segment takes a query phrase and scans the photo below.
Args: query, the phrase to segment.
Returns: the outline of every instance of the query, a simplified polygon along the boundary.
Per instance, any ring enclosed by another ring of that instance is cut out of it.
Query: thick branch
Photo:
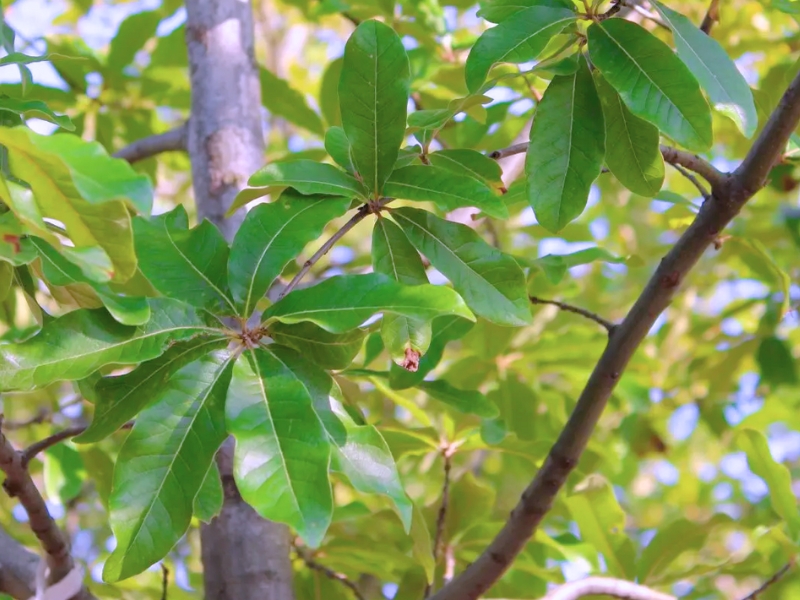
[[[597,596],[604,595],[627,600],[676,600],[675,596],[658,592],[647,587],[623,580],[600,577],[589,577],[584,579],[564,584],[541,600],[575,600],[587,596]]]
[[[616,325],[593,312],[565,303],[559,301],[543,299],[533,296],[529,296],[529,300],[533,304],[552,305],[557,307],[562,310],[582,316],[597,323],[606,329],[610,335],[614,330]]]
[[[764,181],[769,169],[779,157],[790,135],[800,120],[800,73],[787,90],[767,125],[736,172],[714,185],[712,197],[703,204],[694,220],[660,264],[625,319],[615,330],[579,398],[575,409],[537,474],[527,488],[504,526],[484,552],[460,575],[433,596],[433,600],[475,600],[499,579],[525,545],[551,507],[555,497],[578,462],[610,396],[631,358],[660,314],[666,309],[685,277],[724,228],[737,214]]]
[[[173,151],[186,151],[187,132],[188,128],[187,123],[176,128],[162,134],[155,135],[140,139],[121,149],[113,154],[114,157],[123,159],[131,163],[143,160],[164,152]]]

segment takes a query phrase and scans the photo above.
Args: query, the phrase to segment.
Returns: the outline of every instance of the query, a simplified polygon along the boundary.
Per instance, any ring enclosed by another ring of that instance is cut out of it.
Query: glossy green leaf
[[[606,146],[603,112],[593,79],[585,60],[581,60],[578,70],[572,75],[554,77],[539,104],[533,120],[525,166],[529,201],[540,224],[549,231],[558,232],[582,213],[586,205],[591,185],[601,172]]]
[[[194,501],[219,447],[227,435],[225,424],[225,397],[234,363],[225,352],[217,352],[187,365],[169,379],[159,400],[141,413],[120,451],[115,468],[114,483],[109,501],[111,527],[118,543],[103,567],[103,579],[109,582],[121,580],[141,572],[165,556],[185,532],[191,521]]]
[[[658,128],[631,113],[613,87],[597,71],[594,78],[598,95],[602,104],[605,126],[605,161],[609,169],[623,185],[634,193],[647,197],[653,197],[659,192],[664,181],[665,173],[664,163],[660,148]]]
[[[219,336],[203,336],[175,343],[162,355],[152,360],[145,362],[129,373],[120,376],[100,378],[93,387],[95,409],[91,424],[85,431],[73,440],[77,443],[90,443],[97,442],[112,434],[147,407],[160,399],[164,390],[168,389],[169,383],[172,377],[181,377],[180,370],[187,365],[198,360],[214,351],[224,349],[228,342],[227,338]]]
[[[325,431],[313,408],[313,399],[306,387],[286,365],[275,350],[268,346],[246,351],[237,360],[227,398],[226,417],[229,430],[236,439],[234,475],[243,498],[260,514],[266,518],[291,525],[311,547],[319,545],[330,523],[332,511],[331,487],[328,478],[330,448]]]
[[[362,275],[349,275],[332,277],[312,287],[294,291],[267,309],[263,316],[266,323],[276,320],[288,323],[310,321],[333,333],[340,333],[356,328],[377,312],[399,314],[429,320],[441,315],[455,315],[474,320],[473,315],[459,295],[449,288],[427,284],[413,287],[401,285],[384,275],[374,273]]]
[[[732,119],[743,134],[749,138],[755,133],[758,123],[758,118],[751,88],[719,42],[699,29],[686,17],[655,0],[652,3],[672,30],[678,55],[697,79],[700,85],[706,92],[714,108]]]
[[[457,174],[452,170],[438,166],[412,165],[395,170],[385,185],[384,192],[388,197],[418,201],[434,201],[447,211],[463,207],[476,207],[492,217],[503,219],[508,217],[508,211],[498,194],[493,191],[484,183],[477,179]]]
[[[296,160],[298,161],[278,162],[269,164],[258,171],[249,179],[248,185],[255,187],[282,186],[289,186],[306,195],[317,194],[352,197],[364,196],[365,192],[363,185],[350,175],[331,165],[308,160]]]
[[[593,64],[616,90],[632,113],[656,125],[662,132],[690,150],[701,152],[708,150],[712,143],[711,115],[709,107],[694,76],[668,46],[639,25],[622,19],[610,19],[594,23],[588,28],[589,54]]]
[[[468,149],[447,149],[428,154],[428,159],[432,165],[441,167],[462,175],[468,176],[482,182],[492,189],[500,189],[504,187],[502,179],[502,170],[498,162],[479,152]]]
[[[405,131],[410,79],[408,58],[400,38],[391,27],[374,20],[368,20],[360,24],[349,38],[345,48],[340,82],[338,87],[342,125],[351,145],[351,157],[357,172],[372,196],[376,198],[381,196],[384,184],[392,171],[404,137]]]
[[[305,358],[327,369],[343,369],[349,366],[362,347],[363,341],[366,335],[366,331],[362,329],[355,329],[341,334],[329,332],[309,322],[301,322],[293,324],[287,324],[276,321],[270,325],[268,334],[275,342],[295,349]]]
[[[151,317],[147,324],[137,327],[121,325],[104,310],[77,310],[48,322],[36,336],[23,343],[0,344],[0,390],[28,390],[57,381],[82,379],[106,364],[133,364],[155,358],[165,351],[169,342],[188,338],[203,332],[212,332],[192,307],[176,300],[158,298],[149,300]]]
[[[206,523],[208,523],[221,512],[224,500],[224,492],[219,471],[216,462],[212,461],[211,465],[193,501],[193,513],[196,518]]]
[[[513,15],[521,11],[534,6],[547,6],[555,8],[563,8],[574,10],[574,4],[569,0],[490,0],[480,3],[480,8],[476,15],[492,23],[499,23],[508,19]]]
[[[308,105],[303,95],[291,87],[287,81],[278,77],[270,71],[262,67],[259,71],[260,77],[262,103],[272,115],[282,118],[317,135],[323,136],[324,130],[321,119]]]
[[[519,64],[533,60],[542,52],[551,38],[576,19],[574,11],[559,7],[537,5],[514,13],[513,17],[484,32],[475,43],[467,59],[465,70],[466,84],[470,92],[476,92],[485,81],[493,65],[503,62]]]
[[[468,306],[477,314],[500,325],[517,326],[528,324],[531,319],[530,307],[523,273],[516,260],[486,243],[476,232],[467,226],[443,220],[426,211],[405,207],[392,210],[392,217],[398,223],[414,246],[442,273],[452,282],[454,287],[464,298]]]
[[[760,343],[757,351],[756,358],[760,369],[761,381],[775,387],[782,385],[792,385],[798,383],[797,362],[788,344],[783,340],[772,336],[763,339]]]
[[[326,150],[331,157],[337,164],[348,172],[352,174],[356,171],[351,158],[351,148],[349,140],[341,127],[333,126],[326,131],[324,144]]]
[[[328,222],[344,214],[350,206],[351,199],[343,197],[322,197],[282,200],[268,204],[261,204],[249,211],[234,239],[227,265],[229,283],[239,314],[244,317],[249,317],[258,301],[263,297],[271,285],[287,264],[301,252],[307,243],[319,238]]]
[[[776,514],[784,520],[795,543],[800,539],[800,511],[793,491],[791,474],[786,466],[775,461],[771,453],[766,437],[761,433],[753,429],[746,428],[739,431],[737,438],[738,444],[745,452],[750,469],[765,482],[769,490],[768,500]]]
[[[7,111],[21,116],[27,118],[38,118],[55,124],[68,131],[73,131],[75,127],[69,117],[64,115],[59,115],[54,112],[43,102],[39,100],[13,98],[0,93],[0,111]]]
[[[456,388],[444,380],[423,381],[417,387],[433,398],[458,410],[463,413],[477,415],[484,418],[492,418],[498,415],[497,407],[480,392],[472,390],[465,390]]]
[[[197,307],[236,312],[228,290],[227,269],[229,250],[227,243],[217,228],[207,220],[194,228],[188,229],[188,217],[184,207],[180,205],[171,211],[150,219],[138,217],[133,221],[140,270],[160,293],[183,300]]]

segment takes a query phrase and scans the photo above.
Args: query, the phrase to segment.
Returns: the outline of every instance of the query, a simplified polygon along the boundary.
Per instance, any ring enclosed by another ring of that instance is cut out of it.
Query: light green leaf
[[[532,269],[536,270],[541,269],[551,284],[555,285],[559,284],[569,268],[576,266],[590,263],[598,260],[605,262],[618,264],[627,262],[625,258],[616,256],[601,248],[596,247],[589,248],[565,255],[547,255],[529,262]]]
[[[278,77],[270,71],[263,67],[259,69],[262,102],[269,112],[311,132],[320,136],[324,135],[324,130],[321,119],[308,105],[303,95],[291,87],[288,82]]]
[[[460,296],[449,288],[427,284],[413,287],[401,285],[384,275],[374,274],[338,276],[332,277],[312,287],[294,291],[267,309],[263,317],[267,325],[274,320],[290,323],[310,321],[333,333],[341,333],[357,327],[377,312],[400,314],[428,320],[444,315],[457,315],[474,321],[474,317]]]
[[[269,346],[247,350],[237,360],[227,398],[226,413],[228,428],[236,440],[234,475],[243,498],[263,517],[291,525],[312,548],[319,545],[331,521],[332,499],[328,475],[330,448],[326,434],[313,408],[313,400],[303,382],[287,367],[273,348]]]
[[[516,261],[488,244],[472,229],[463,225],[446,221],[426,211],[406,207],[391,210],[392,217],[404,231],[413,245],[442,273],[446,276],[476,314],[501,325],[518,326],[528,324],[531,319],[530,306],[526,290],[524,274]]]
[[[467,88],[473,93],[479,90],[494,64],[505,62],[518,64],[533,60],[542,52],[551,38],[562,31],[566,26],[575,20],[576,16],[572,10],[558,7],[538,5],[514,13],[513,17],[484,32],[475,43],[467,59],[465,70]]]
[[[357,172],[372,196],[378,199],[382,194],[383,186],[393,169],[404,137],[405,131],[410,79],[408,58],[399,36],[388,26],[373,19],[360,23],[346,43],[338,92],[339,96],[342,126],[351,144],[351,157]]]
[[[593,79],[585,60],[581,59],[577,71],[571,75],[554,77],[539,104],[533,120],[525,166],[529,201],[540,224],[550,232],[558,232],[582,213],[586,205],[591,184],[601,172],[605,151],[605,132],[602,107],[595,88]]]
[[[622,184],[634,193],[647,197],[653,197],[660,191],[665,175],[664,162],[660,149],[658,128],[631,113],[613,87],[607,83],[600,73],[596,71],[594,79],[597,91],[602,104],[605,124],[605,160],[609,169]]]
[[[116,34],[110,43],[108,57],[106,62],[109,69],[121,75],[122,70],[133,61],[137,53],[149,39],[155,36],[158,25],[162,18],[160,11],[145,11],[132,14],[121,23]]]
[[[282,186],[289,186],[294,188],[303,195],[320,194],[334,196],[345,196],[351,198],[358,196],[363,197],[365,193],[364,187],[352,176],[331,165],[308,160],[278,162],[269,164],[258,171],[249,179],[248,185],[255,187]]]
[[[187,365],[169,379],[159,400],[141,413],[120,451],[116,464],[112,492],[109,500],[110,522],[117,544],[104,566],[103,577],[106,582],[114,582],[140,573],[165,556],[186,531],[191,521],[194,501],[219,447],[227,435],[225,424],[225,398],[234,363],[225,352],[217,352]]]
[[[193,513],[196,518],[206,523],[208,523],[221,512],[224,501],[224,492],[219,471],[216,462],[212,461],[211,465],[193,502]]]
[[[477,415],[484,418],[495,418],[498,414],[498,410],[495,404],[478,391],[458,389],[443,380],[421,382],[417,387],[433,398],[454,408],[463,413]]]
[[[57,381],[82,379],[106,364],[133,364],[155,358],[165,351],[169,342],[188,338],[203,332],[214,333],[213,329],[207,327],[193,307],[172,299],[157,298],[149,300],[151,317],[147,324],[137,327],[121,325],[104,310],[77,310],[48,322],[36,336],[22,343],[0,344],[0,391],[28,390]]]
[[[228,342],[228,338],[202,336],[173,344],[163,355],[145,362],[129,373],[120,376],[100,378],[93,387],[95,409],[91,424],[82,434],[73,439],[77,443],[88,443],[97,442],[112,434],[147,407],[160,399],[161,395],[169,386],[170,379],[174,376],[180,378],[180,370],[188,364],[200,359],[216,350],[224,349]]]
[[[356,329],[343,333],[331,333],[309,322],[301,322],[293,324],[287,324],[276,321],[269,326],[268,334],[275,342],[295,349],[305,358],[327,369],[343,369],[348,367],[360,350],[364,339],[367,333],[365,329]]]
[[[434,201],[447,211],[463,207],[477,207],[487,214],[496,218],[504,219],[508,217],[508,211],[498,194],[481,181],[472,177],[459,176],[453,170],[437,166],[411,165],[394,170],[384,188],[384,192],[388,197],[418,201]]]
[[[37,100],[28,100],[10,97],[0,93],[0,110],[10,112],[26,118],[38,118],[55,124],[68,131],[73,131],[75,127],[69,117],[64,115],[58,115],[51,110],[44,102]]]
[[[150,219],[138,217],[133,222],[139,266],[142,272],[158,291],[167,296],[183,300],[195,306],[235,314],[236,310],[231,299],[227,281],[228,245],[219,230],[210,221],[205,221],[196,227],[188,230],[188,217],[184,207],[180,205],[171,211]]]
[[[283,199],[277,202],[259,205],[249,211],[233,242],[227,265],[229,284],[240,316],[247,318],[253,311],[256,304],[264,295],[285,266],[301,252],[307,243],[318,238],[329,221],[344,214],[350,206],[351,198],[322,196],[324,197]]]
[[[678,55],[697,79],[702,88],[706,91],[713,105],[718,111],[732,119],[743,134],[749,138],[755,133],[758,123],[758,118],[751,88],[719,42],[699,29],[685,16],[654,0],[653,5],[659,12],[672,31]]]
[[[44,456],[44,477],[45,491],[49,498],[54,498],[65,504],[79,496],[86,478],[86,470],[81,456],[70,443],[61,443],[46,449]]]
[[[632,113],[656,125],[665,134],[692,151],[703,152],[709,149],[713,141],[710,110],[697,82],[689,70],[668,46],[639,25],[622,19],[608,19],[601,22],[592,23],[588,29],[589,53],[592,62],[619,94]]]
[[[753,473],[763,479],[769,490],[768,500],[776,514],[786,523],[791,537],[796,544],[800,540],[800,512],[797,505],[797,501],[793,491],[791,474],[786,466],[775,461],[771,454],[767,440],[763,434],[753,429],[746,428],[740,430],[737,436],[738,443],[747,456],[748,464]]]

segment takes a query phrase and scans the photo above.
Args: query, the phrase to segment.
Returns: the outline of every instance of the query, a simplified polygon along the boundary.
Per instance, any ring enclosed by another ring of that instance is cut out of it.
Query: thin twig
[[[588,577],[584,579],[563,584],[541,600],[576,600],[585,596],[609,596],[629,600],[676,600],[675,596],[659,592],[647,587],[624,580],[602,577]]]
[[[338,581],[351,590],[354,596],[359,600],[366,600],[364,596],[359,589],[356,584],[345,575],[335,571],[317,562],[301,547],[293,541],[292,545],[299,558],[303,561],[308,568],[320,572],[330,579]]]
[[[755,600],[768,588],[774,584],[784,576],[795,564],[795,560],[792,559],[788,562],[771,577],[767,580],[757,589],[752,592],[740,600]]]
[[[52,415],[49,409],[43,407],[38,410],[36,415],[29,419],[22,421],[18,421],[14,422],[10,421],[3,421],[3,427],[7,430],[16,430],[26,428],[32,425],[45,423],[45,422],[49,421]]]
[[[131,163],[143,160],[164,152],[186,150],[187,146],[187,138],[188,126],[185,122],[183,125],[162,134],[155,135],[140,139],[121,149],[113,154],[114,157],[124,159]]]
[[[700,26],[700,30],[709,35],[714,23],[719,21],[719,0],[711,0],[708,9]]]
[[[710,197],[710,193],[705,187],[698,179],[696,176],[680,165],[676,163],[672,165],[676,170],[688,180],[697,188],[704,200],[706,200]]]
[[[595,322],[605,328],[609,335],[615,330],[616,324],[588,310],[559,301],[543,299],[533,296],[529,296],[529,299],[532,304],[553,305],[565,311],[577,314]]]
[[[638,13],[643,17],[649,20],[658,26],[668,31],[672,29],[655,14],[642,7],[635,2],[622,2],[622,4]]]
[[[161,563],[162,575],[162,591],[161,600],[167,600],[168,592],[169,574],[169,570],[163,562]]]
[[[23,467],[26,467],[32,459],[40,453],[57,444],[63,441],[79,435],[87,429],[87,426],[73,426],[57,432],[47,437],[32,444],[20,452]],[[131,421],[122,425],[119,429],[130,429],[135,422]]]
[[[392,199],[384,198],[378,201],[365,204],[361,206],[353,217],[347,222],[329,239],[323,244],[317,252],[305,262],[300,270],[281,293],[278,298],[279,300],[288,294],[297,286],[300,281],[319,260],[332,249],[335,244],[355,226],[370,214],[376,213]]]
[[[444,476],[441,497],[441,502],[437,516],[435,536],[432,549],[434,564],[438,562],[439,557],[444,535],[447,513],[449,506],[449,497],[452,463],[452,459],[455,449],[451,444],[444,443],[441,448],[441,454],[443,461],[443,466]],[[432,582],[427,582],[423,597],[427,598],[432,591]]]

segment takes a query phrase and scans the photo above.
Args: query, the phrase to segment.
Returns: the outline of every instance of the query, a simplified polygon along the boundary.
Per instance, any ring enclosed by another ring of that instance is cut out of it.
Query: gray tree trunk
[[[226,220],[225,215],[238,191],[244,186],[249,175],[262,166],[264,151],[259,77],[254,55],[254,32],[252,8],[249,0],[186,0],[187,16],[186,34],[189,57],[192,98],[188,134],[188,145],[198,217],[207,218],[217,226],[228,240],[232,239],[244,216],[241,210]],[[263,519],[242,500],[232,476],[233,442],[229,439],[217,456],[223,483],[224,501],[222,514],[200,529],[206,600],[293,600],[292,569],[289,556],[290,534],[286,526]]]

